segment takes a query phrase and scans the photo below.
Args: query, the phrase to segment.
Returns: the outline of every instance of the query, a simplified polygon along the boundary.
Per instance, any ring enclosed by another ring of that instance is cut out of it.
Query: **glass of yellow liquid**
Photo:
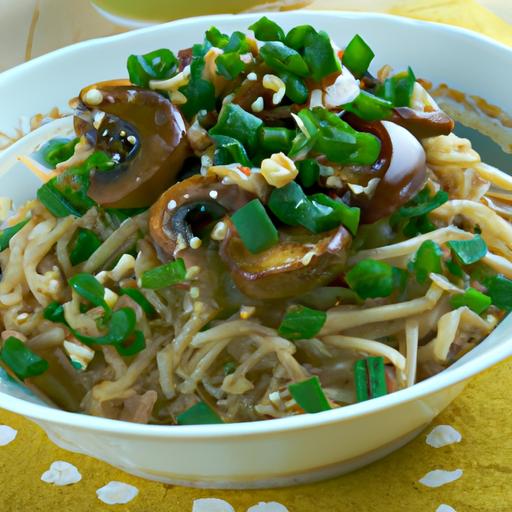
[[[158,23],[186,17],[227,13],[238,13],[264,4],[269,6],[269,9],[276,9],[282,5],[286,5],[287,9],[308,3],[303,0],[292,1],[288,0],[194,0],[186,2],[175,0],[92,0],[92,3],[100,13],[115,23],[127,26],[140,26]]]

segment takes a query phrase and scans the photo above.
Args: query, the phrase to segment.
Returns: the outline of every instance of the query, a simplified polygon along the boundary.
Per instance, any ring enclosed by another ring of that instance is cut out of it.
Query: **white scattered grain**
[[[110,505],[121,504],[125,504],[133,500],[138,495],[139,491],[136,487],[122,482],[115,481],[111,481],[103,487],[97,490],[96,493],[99,500]]]
[[[227,233],[227,228],[228,230],[226,223],[222,221],[219,221],[214,227],[210,235],[213,240],[222,241],[225,237]]]
[[[455,509],[450,506],[445,504],[441,504],[436,510],[436,512],[456,512]]]
[[[250,72],[247,76],[247,80],[252,81],[256,81],[258,77],[256,73],[254,72]]]
[[[197,237],[192,237],[190,240],[189,244],[192,249],[198,249],[201,247],[202,243],[201,239]]]
[[[49,470],[45,471],[41,476],[41,481],[59,486],[64,486],[74,484],[80,481],[82,478],[81,474],[75,466],[65,461],[55,461],[50,466]]]
[[[289,512],[287,508],[283,505],[277,502],[259,502],[258,504],[251,507],[246,512]]]
[[[218,191],[214,190],[212,190],[209,192],[209,196],[213,199],[216,199],[218,196]]]
[[[132,145],[135,145],[137,141],[136,137],[132,135],[131,135],[127,137],[127,141]]]
[[[434,470],[429,472],[423,477],[418,481],[422,484],[428,487],[436,488],[441,486],[452,482],[459,479],[462,476],[463,472],[461,469],[457,469],[453,471],[439,470]]]
[[[177,202],[173,199],[169,201],[167,206],[168,210],[172,210],[176,208],[177,204]]]
[[[0,425],[0,446],[5,446],[12,442],[16,437],[18,431],[9,426],[5,425]]]
[[[449,425],[436,425],[432,430],[426,437],[426,443],[434,448],[438,448],[452,444],[460,442],[462,438],[461,434],[455,429]]]
[[[102,93],[98,90],[93,88],[93,89],[88,90],[85,94],[83,98],[83,101],[89,105],[94,106],[100,105],[103,101],[103,97]]]
[[[262,112],[264,108],[264,101],[263,97],[259,96],[251,105],[251,110],[256,113]]]
[[[192,512],[235,512],[234,508],[230,504],[224,500],[219,499],[215,498],[206,498],[194,500],[193,505]]]

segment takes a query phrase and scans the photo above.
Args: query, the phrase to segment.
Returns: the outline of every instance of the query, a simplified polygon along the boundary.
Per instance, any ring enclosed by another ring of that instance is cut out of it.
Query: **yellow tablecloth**
[[[10,444],[0,448],[0,512],[44,511],[81,512],[104,511],[108,509],[135,512],[191,512],[193,500],[202,497],[217,497],[229,501],[238,512],[245,512],[248,507],[260,501],[276,501],[286,505],[290,512],[382,512],[433,512],[442,503],[450,504],[457,512],[510,512],[512,508],[512,408],[510,394],[512,387],[512,359],[474,379],[461,396],[436,420],[436,424],[451,424],[463,434],[462,443],[437,449],[426,446],[424,434],[389,457],[357,472],[323,483],[286,489],[262,491],[206,491],[169,486],[132,477],[90,458],[66,452],[52,445],[41,430],[29,421],[0,410],[0,422],[18,430],[18,437]],[[100,19],[85,1],[37,0],[0,0],[0,71],[26,58],[81,39],[118,32],[122,29]],[[412,1],[362,0],[358,2],[339,0],[316,0],[312,8],[385,9],[392,13],[456,24],[477,30],[512,45],[512,27],[473,0],[426,0]],[[113,479],[136,485],[140,491],[139,496],[127,505],[109,506],[98,501],[94,492]],[[41,482],[40,477],[54,460],[65,460],[77,466],[84,477],[80,483],[66,487],[57,487]],[[417,482],[423,475],[434,468],[453,470],[459,468],[465,472],[460,480],[437,489],[428,489]],[[493,0],[493,7],[504,8],[510,0]]]

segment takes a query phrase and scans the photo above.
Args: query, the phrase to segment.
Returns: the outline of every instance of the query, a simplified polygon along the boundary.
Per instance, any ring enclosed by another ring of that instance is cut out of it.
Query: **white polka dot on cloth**
[[[56,461],[51,464],[49,469],[41,475],[41,480],[44,482],[53,484],[59,486],[64,486],[73,484],[79,482],[82,478],[81,474],[75,466],[65,461]]]
[[[201,499],[194,500],[193,505],[192,512],[235,512],[234,508],[230,504],[224,500],[219,499],[215,498],[205,498]]]
[[[461,434],[455,429],[449,425],[436,425],[432,430],[427,436],[426,443],[430,446],[437,448],[443,447],[452,444],[460,442],[462,438]]]
[[[18,431],[9,426],[5,425],[0,425],[0,446],[5,446],[12,442],[16,437]]]
[[[122,482],[112,481],[99,489],[97,489],[96,493],[99,500],[110,505],[121,504],[125,504],[133,500],[138,495],[139,491],[136,487]]]
[[[246,512],[289,512],[287,508],[283,505],[277,502],[259,502],[258,504],[251,507]]]
[[[459,479],[462,476],[463,472],[461,469],[457,469],[453,471],[439,470],[434,470],[429,472],[423,477],[418,481],[422,484],[428,487],[436,488]]]

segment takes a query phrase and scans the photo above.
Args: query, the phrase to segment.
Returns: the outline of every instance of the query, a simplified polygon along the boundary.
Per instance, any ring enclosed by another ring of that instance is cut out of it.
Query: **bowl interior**
[[[502,84],[512,82],[512,50],[483,37],[461,29],[383,15],[331,12],[300,11],[291,13],[267,14],[287,29],[305,22],[327,31],[339,46],[344,47],[356,32],[361,34],[377,54],[370,70],[375,71],[387,63],[400,70],[411,64],[417,76],[426,78],[435,84],[444,83],[470,94],[478,95],[512,114],[512,97]],[[214,24],[223,31],[245,30],[259,15],[204,17],[179,21],[117,36],[78,44],[42,57],[0,75],[0,132],[9,133],[36,113],[49,111],[56,106],[65,111],[69,111],[67,103],[83,86],[98,81],[126,76],[126,57],[132,53],[143,53],[161,47],[168,47],[176,51],[200,40],[204,31]],[[380,407],[388,407],[398,400],[410,400],[462,380],[512,354],[512,317],[508,317],[487,339],[444,372],[413,387],[368,403],[360,404],[319,415],[337,417],[363,412]],[[56,135],[72,133],[71,118],[65,118],[40,127],[0,153],[0,195],[11,197],[19,204],[33,197],[40,182],[17,159],[18,155],[29,154],[43,142]],[[3,396],[4,406],[33,416],[44,415],[44,410],[19,400],[42,403],[30,392],[0,372],[0,392]],[[265,423],[301,424],[319,420],[310,418],[288,418]],[[483,139],[478,143],[492,158],[497,151],[490,141]],[[81,416],[80,422],[87,423],[87,417]]]

